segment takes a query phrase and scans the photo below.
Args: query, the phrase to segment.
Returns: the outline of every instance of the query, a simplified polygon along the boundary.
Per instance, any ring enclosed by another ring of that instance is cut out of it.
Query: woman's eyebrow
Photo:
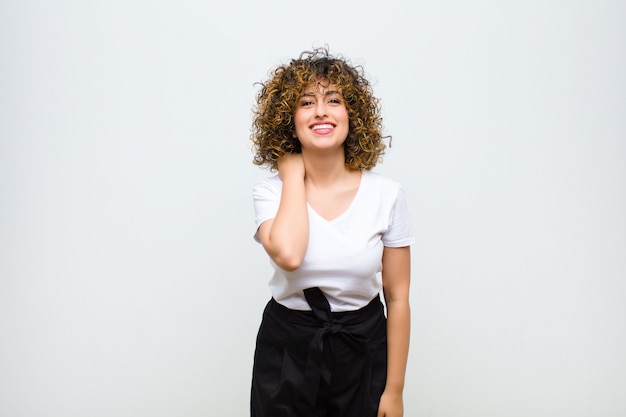
[[[337,90],[329,90],[324,93],[324,96],[328,96],[336,94],[341,95],[339,91]],[[313,97],[317,95],[316,93],[312,92],[304,92],[301,97]]]

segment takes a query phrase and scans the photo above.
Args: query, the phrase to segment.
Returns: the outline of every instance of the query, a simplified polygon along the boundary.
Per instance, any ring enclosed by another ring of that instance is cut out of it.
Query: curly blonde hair
[[[301,145],[298,139],[293,137],[296,104],[306,88],[312,84],[322,81],[336,85],[341,93],[349,116],[349,133],[344,143],[345,161],[346,166],[355,170],[370,170],[380,161],[385,149],[382,133],[382,122],[380,102],[374,95],[370,84],[364,75],[362,66],[353,66],[344,58],[330,56],[327,48],[318,48],[311,51],[304,51],[298,59],[294,59],[287,65],[280,65],[270,73],[270,79],[261,84],[261,89],[256,98],[256,105],[253,109],[253,119],[251,139],[255,153],[253,163],[260,166],[267,166],[273,171],[277,171],[277,159],[287,153],[301,153]]]

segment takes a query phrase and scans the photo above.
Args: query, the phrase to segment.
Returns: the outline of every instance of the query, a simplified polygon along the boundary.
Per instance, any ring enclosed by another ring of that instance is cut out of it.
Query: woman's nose
[[[326,103],[321,100],[317,102],[316,107],[316,116],[318,117],[322,117],[327,116],[326,107]]]

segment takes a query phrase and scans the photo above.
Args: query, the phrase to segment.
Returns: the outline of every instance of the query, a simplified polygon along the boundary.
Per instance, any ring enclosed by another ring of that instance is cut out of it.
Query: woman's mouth
[[[327,134],[333,131],[333,130],[335,126],[333,124],[327,123],[323,123],[325,124],[317,124],[313,125],[311,129],[316,133],[319,134]]]

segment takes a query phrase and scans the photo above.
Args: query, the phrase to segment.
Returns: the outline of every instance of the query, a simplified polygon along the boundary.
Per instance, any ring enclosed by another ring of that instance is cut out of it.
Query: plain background
[[[405,396],[407,417],[624,417],[626,413],[626,3],[620,0],[430,1],[154,1],[4,0],[0,6],[0,413],[7,417],[75,417],[247,416],[253,347],[262,309],[269,297],[270,265],[260,246],[253,241],[252,184],[271,173],[251,165],[250,125],[257,81],[265,80],[270,69],[315,46],[329,45],[331,51],[364,66],[383,105],[386,131],[394,141],[378,171],[405,184],[418,243],[412,248],[412,341]]]

